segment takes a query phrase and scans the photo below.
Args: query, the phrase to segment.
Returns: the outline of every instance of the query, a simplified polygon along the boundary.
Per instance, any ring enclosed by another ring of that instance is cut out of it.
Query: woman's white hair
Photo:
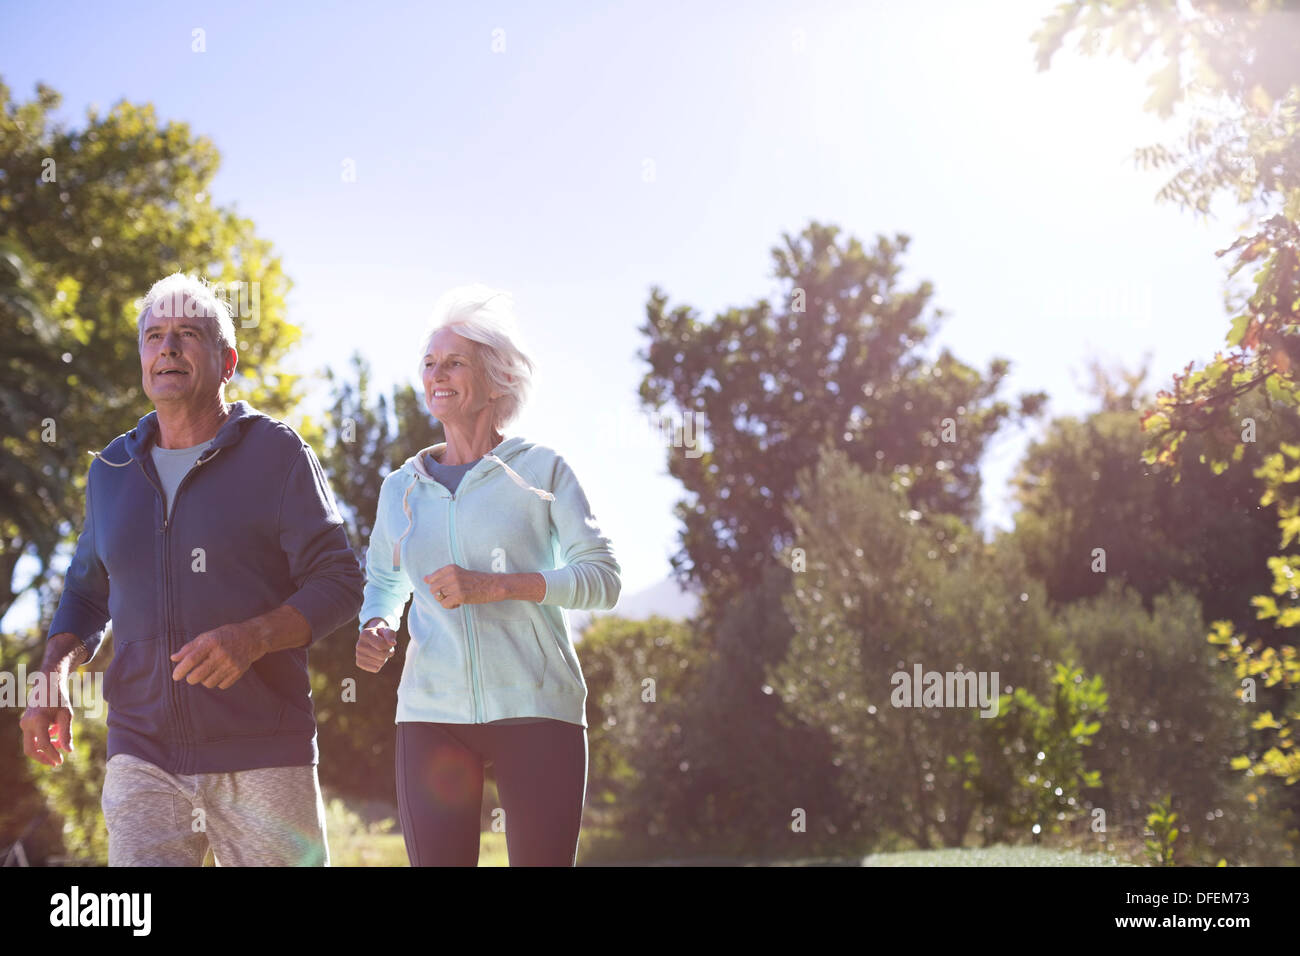
[[[456,287],[442,295],[434,305],[432,324],[423,340],[418,367],[422,373],[424,359],[436,334],[447,328],[478,345],[477,354],[491,390],[504,393],[496,400],[495,427],[501,431],[517,418],[531,391],[536,365],[525,350],[516,325],[513,298],[510,293],[479,284]]]
[[[218,294],[216,289],[199,277],[177,272],[154,283],[144,298],[137,320],[138,348],[142,348],[145,318],[159,301],[163,303],[162,314],[177,317],[183,315],[201,317],[210,341],[223,350],[235,348],[236,337],[230,305]]]

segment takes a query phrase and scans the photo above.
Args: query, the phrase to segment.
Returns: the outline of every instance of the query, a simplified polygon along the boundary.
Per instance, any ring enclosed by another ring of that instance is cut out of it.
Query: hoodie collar
[[[239,400],[231,404],[229,414],[210,443],[210,447],[204,453],[205,457],[215,454],[216,450],[237,443],[242,436],[245,426],[253,420],[266,417],[253,409],[246,401]],[[132,458],[140,459],[147,456],[148,451],[156,441],[159,433],[156,409],[140,418],[136,427],[126,434],[127,449]]]
[[[460,481],[462,488],[495,467],[501,467],[513,482],[523,489],[533,492],[541,499],[551,501],[556,499],[550,491],[533,486],[506,463],[530,446],[529,442],[521,436],[512,436],[502,441],[473,465]],[[429,482],[439,488],[443,487],[428,470],[425,455],[439,453],[446,448],[446,441],[428,447],[407,459],[400,470],[412,479],[408,489],[418,482]]]
[[[482,467],[492,467],[494,459],[503,461],[513,457],[521,451],[525,441],[521,436],[513,436],[505,439],[474,463],[473,467],[466,473],[462,481],[474,474]],[[428,469],[426,455],[435,456],[444,452],[448,444],[444,441],[424,448],[406,460],[401,470],[408,470],[422,481],[437,481]]]

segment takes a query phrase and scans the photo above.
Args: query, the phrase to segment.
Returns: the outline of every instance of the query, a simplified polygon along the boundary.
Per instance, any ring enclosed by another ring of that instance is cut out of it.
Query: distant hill
[[[696,613],[698,606],[698,597],[693,593],[681,590],[673,579],[669,577],[640,591],[621,594],[618,604],[612,611],[568,610],[568,615],[575,639],[579,639],[581,633],[595,617],[613,614],[630,619],[643,620],[655,615],[674,620],[686,620]]]

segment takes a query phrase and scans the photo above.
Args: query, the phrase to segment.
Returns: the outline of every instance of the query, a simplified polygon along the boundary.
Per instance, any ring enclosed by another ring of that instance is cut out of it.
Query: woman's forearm
[[[494,575],[494,582],[498,595],[497,600],[521,600],[541,603],[546,593],[546,580],[539,572],[527,572],[525,573],[498,573]]]

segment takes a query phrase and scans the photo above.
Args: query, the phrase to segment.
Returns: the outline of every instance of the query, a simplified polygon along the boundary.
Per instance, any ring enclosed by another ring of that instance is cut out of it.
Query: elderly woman
[[[440,300],[422,355],[424,394],[428,410],[443,425],[446,441],[423,449],[384,479],[366,560],[367,581],[356,655],[357,667],[376,673],[393,654],[403,606],[414,591],[408,622],[411,637],[398,690],[396,768],[399,815],[411,865],[477,865],[484,766],[494,764],[511,865],[575,865],[587,777],[586,686],[562,608],[610,609],[621,591],[621,570],[570,465],[551,448],[500,432],[517,416],[529,390],[533,363],[512,339],[511,296],[480,286],[456,288]]]

